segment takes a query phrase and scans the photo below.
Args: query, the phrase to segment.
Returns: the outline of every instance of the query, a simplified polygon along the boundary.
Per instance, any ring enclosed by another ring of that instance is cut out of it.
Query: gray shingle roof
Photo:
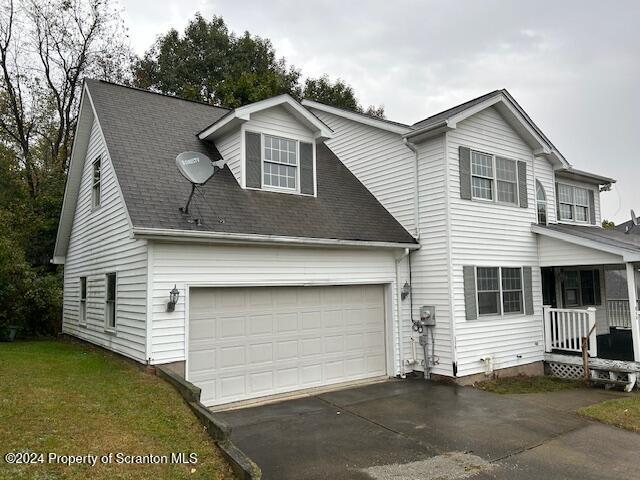
[[[627,234],[622,231],[616,229],[612,230],[591,226],[566,225],[562,224],[551,224],[546,226],[538,225],[540,227],[550,230],[571,235],[590,240],[613,247],[636,251],[640,251],[640,227],[636,227],[631,233]]]
[[[175,166],[175,155],[187,150],[203,152],[215,160],[221,157],[215,146],[199,140],[195,134],[227,113],[225,109],[95,80],[86,80],[128,210],[134,227],[154,228],[347,240],[404,243],[416,243],[414,239],[338,159],[328,147],[320,145],[317,150],[317,198],[242,189],[227,166],[216,174],[195,196],[191,208],[194,216],[202,219],[201,227],[189,222],[178,210],[186,203],[191,186],[178,172]]]
[[[412,127],[417,130],[438,123],[451,117],[473,106],[482,102],[495,95],[502,93],[502,90],[496,90],[476,98],[440,112],[413,124]]]

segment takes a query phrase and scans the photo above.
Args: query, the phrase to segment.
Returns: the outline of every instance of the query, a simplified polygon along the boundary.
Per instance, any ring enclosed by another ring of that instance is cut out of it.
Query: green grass
[[[174,389],[159,378],[110,353],[73,342],[52,340],[26,342],[0,343],[0,479],[145,479],[222,479],[233,478],[230,468],[214,443]],[[195,465],[168,464],[162,465],[121,465],[71,466],[43,464],[29,465],[7,465],[3,459],[6,452],[24,451],[79,455],[112,453],[169,455],[173,452],[197,453],[198,461]]]
[[[577,388],[583,385],[577,381],[547,376],[529,376],[519,375],[519,376],[500,378],[476,383],[474,387],[490,392],[500,394],[521,394],[551,392]]]
[[[640,395],[634,393],[632,396],[601,402],[578,410],[578,414],[605,423],[636,432],[640,432]]]

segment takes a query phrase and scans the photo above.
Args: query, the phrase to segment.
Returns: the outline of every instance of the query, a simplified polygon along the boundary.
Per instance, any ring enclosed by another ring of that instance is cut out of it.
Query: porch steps
[[[594,358],[589,359],[590,380],[592,384],[601,384],[609,387],[616,386],[624,387],[625,391],[631,392],[636,385],[640,389],[640,384],[638,381],[640,377],[640,363],[632,361],[613,360]],[[545,361],[554,376],[558,376],[564,378],[583,379],[583,362],[580,356],[569,355],[550,353],[545,353]]]

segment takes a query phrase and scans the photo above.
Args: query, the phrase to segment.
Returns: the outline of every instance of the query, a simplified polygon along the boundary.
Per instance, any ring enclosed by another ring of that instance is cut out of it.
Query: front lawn
[[[579,381],[563,379],[549,376],[528,376],[521,375],[517,376],[501,378],[479,382],[473,385],[477,388],[490,392],[500,394],[521,394],[551,392],[559,391],[581,387],[583,384]]]
[[[46,341],[0,343],[0,478],[5,479],[172,479],[233,479],[233,474],[214,443],[174,389],[159,378],[110,353],[73,342],[52,340]],[[169,455],[180,452],[197,454],[197,464],[106,464],[68,466],[43,463],[24,465],[8,465],[3,458],[7,452],[26,451],[37,453],[68,455],[105,455],[122,453],[128,455]]]
[[[634,393],[628,397],[601,402],[578,410],[579,414],[589,418],[640,433],[640,395]]]

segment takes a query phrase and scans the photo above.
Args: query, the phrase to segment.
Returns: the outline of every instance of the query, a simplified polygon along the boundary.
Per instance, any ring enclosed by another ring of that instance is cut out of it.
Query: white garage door
[[[202,389],[202,402],[208,406],[335,383],[384,375],[386,371],[384,304],[383,285],[361,286],[289,287],[213,288],[192,288],[190,292],[188,366],[188,380]]]

